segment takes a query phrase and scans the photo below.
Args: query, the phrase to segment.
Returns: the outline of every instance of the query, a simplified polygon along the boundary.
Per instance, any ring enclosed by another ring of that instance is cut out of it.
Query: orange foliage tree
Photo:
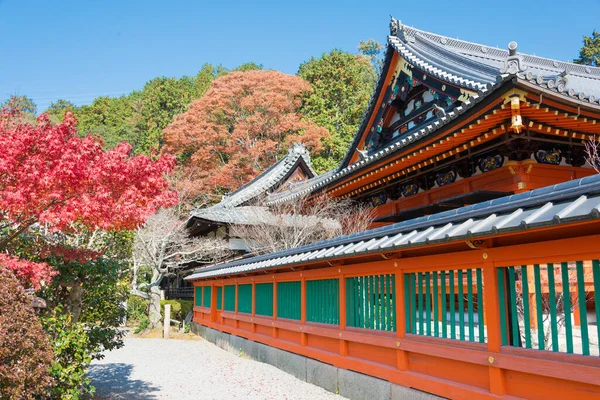
[[[302,96],[312,90],[309,84],[301,78],[274,71],[248,71],[244,72],[234,72],[216,79],[203,97],[192,104],[187,112],[180,114],[164,131],[165,144],[164,151],[176,155],[187,176],[191,177],[196,195],[218,195],[234,190],[242,184],[250,180],[285,154],[292,143],[301,142],[314,151],[319,151],[322,147],[321,141],[329,135],[327,130],[302,117],[299,111],[302,104]]]

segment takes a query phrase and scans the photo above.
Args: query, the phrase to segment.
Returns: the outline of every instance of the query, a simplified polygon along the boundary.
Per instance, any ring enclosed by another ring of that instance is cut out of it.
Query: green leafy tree
[[[375,70],[366,56],[353,54],[336,49],[324,54],[319,58],[313,58],[301,65],[297,74],[312,85],[313,91],[305,95],[302,110],[305,116],[319,125],[328,129],[331,134],[330,138],[324,139],[324,149],[313,156],[313,165],[319,173],[336,167],[344,155],[357,130],[372,93],[376,76]]]
[[[580,53],[579,58],[574,60],[575,63],[593,66],[600,66],[600,34],[598,31],[594,30],[591,37],[584,36],[583,41],[584,46],[580,49]]]
[[[231,71],[239,71],[243,72],[255,70],[263,70],[263,65],[252,62],[246,62],[235,68]]]
[[[186,111],[192,100],[192,96],[194,89],[194,79],[185,76],[181,79],[161,77],[152,80],[147,83],[141,92],[141,117],[139,123],[140,130],[143,134],[140,145],[142,152],[150,152],[161,148],[163,142],[162,131],[168,124],[172,122],[174,116]]]
[[[45,112],[50,116],[51,122],[55,123],[62,122],[65,114],[68,111],[75,113],[77,108],[74,104],[64,99],[60,99],[55,102],[52,102]]]
[[[112,97],[103,96],[96,98],[91,104],[83,106],[74,111],[75,116],[79,123],[79,132],[83,135],[93,134],[101,137],[107,149],[111,149],[115,147],[120,143],[125,141],[131,144],[134,152],[138,152],[142,135],[139,129],[136,125],[139,120],[138,113],[135,108],[136,100],[140,97],[137,91],[128,96]]]
[[[227,69],[220,65],[216,67],[209,63],[203,65],[201,69],[196,76],[194,80],[194,92],[193,99],[197,99],[202,97],[210,87],[213,81],[217,78],[226,74],[227,74]]]
[[[383,48],[383,45],[373,39],[369,38],[369,39],[361,41],[357,47],[360,53],[367,57],[370,61],[377,73],[377,77],[380,74],[383,66],[383,60],[381,57],[381,52]]]
[[[125,141],[132,145],[132,150],[136,153],[150,153],[163,147],[162,130],[172,121],[174,116],[186,111],[192,101],[203,97],[215,79],[229,73],[227,69],[220,65],[204,64],[195,77],[184,76],[180,79],[163,77],[153,79],[146,83],[143,89],[125,96],[115,97],[102,96],[95,98],[91,104],[78,107],[63,99],[51,104],[47,110],[53,122],[60,122],[66,111],[72,111],[79,123],[79,130],[82,135],[93,134],[102,138],[106,148],[110,149]],[[263,65],[248,61],[233,70],[236,71],[262,70]],[[27,98],[22,96],[13,102],[24,110],[35,109],[35,104],[26,102]]]
[[[51,308],[61,304],[74,321],[86,324],[89,341],[88,350],[94,358],[103,358],[102,351],[119,348],[123,345],[122,334],[118,327],[124,320],[126,313],[126,308],[121,306],[127,300],[129,289],[128,281],[122,280],[127,264],[119,258],[105,257],[94,260],[66,260],[55,257],[46,260],[58,273],[50,285],[43,288],[38,294],[46,300]]]
[[[37,123],[36,118],[37,106],[33,100],[23,95],[18,96],[14,95],[0,104],[0,113],[7,116],[10,115],[21,121],[34,125]]]

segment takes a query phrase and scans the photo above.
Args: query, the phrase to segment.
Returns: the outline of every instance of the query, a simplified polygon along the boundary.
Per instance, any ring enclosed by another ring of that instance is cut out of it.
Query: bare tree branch
[[[251,207],[255,210],[246,223],[232,226],[232,234],[243,239],[251,254],[264,254],[300,246],[348,234],[362,232],[369,228],[374,218],[374,210],[369,207],[354,205],[349,200],[335,201],[323,196],[316,198],[303,197],[293,201],[274,206],[269,209],[263,206]]]
[[[159,286],[164,277],[177,273],[193,264],[215,263],[226,258],[231,254],[228,241],[223,239],[202,237],[200,238],[190,237],[182,220],[184,208],[173,208],[171,209],[163,209],[148,219],[145,224],[136,231],[133,248],[134,266],[134,273],[132,293],[138,295],[145,292],[137,282],[137,273],[141,266],[151,267],[152,275],[150,283],[145,288],[150,290],[150,321],[154,326],[160,322],[160,293]]]
[[[595,137],[593,139],[585,142],[586,154],[586,160],[589,165],[598,173],[600,173],[600,163],[599,144]]]

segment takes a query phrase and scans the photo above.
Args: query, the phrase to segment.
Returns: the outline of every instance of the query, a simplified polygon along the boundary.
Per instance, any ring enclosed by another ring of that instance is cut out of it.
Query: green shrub
[[[129,325],[139,324],[144,317],[147,319],[148,308],[149,300],[140,297],[135,295],[129,295],[127,302],[127,320]]]
[[[193,310],[194,304],[193,305],[193,300],[180,300],[181,308],[181,320],[183,321],[189,312]]]
[[[50,339],[54,355],[54,362],[49,370],[56,384],[50,391],[50,397],[54,399],[71,399],[76,400],[94,394],[95,389],[91,384],[91,380],[87,376],[87,371],[93,355],[98,350],[93,348],[84,325],[80,323],[72,323],[71,316],[62,312],[62,308],[58,306],[48,315],[40,318],[42,324]]]
[[[138,319],[138,324],[134,331],[135,335],[143,331],[149,327],[150,326],[150,322],[148,316],[144,314],[141,314],[139,320]]]
[[[171,304],[171,318],[183,322],[187,314],[193,309],[193,300],[161,300],[161,315],[164,316],[164,304]]]
[[[41,297],[45,298],[50,305],[61,304],[65,311],[80,309],[80,314],[74,313],[72,323],[80,323],[85,326],[89,341],[88,348],[92,352],[93,358],[100,359],[104,357],[102,351],[117,349],[123,346],[123,331],[118,329],[126,315],[126,310],[122,305],[128,296],[129,288],[126,281],[120,279],[122,267],[119,261],[104,257],[84,262],[76,261],[67,261],[57,256],[46,260],[60,273],[51,283],[38,292]]]
[[[170,315],[171,319],[175,319],[177,320],[180,315],[181,311],[181,305],[179,301],[180,300],[162,300],[160,301],[161,309],[161,315],[164,319],[164,313],[165,305],[167,304],[171,305],[171,311]]]

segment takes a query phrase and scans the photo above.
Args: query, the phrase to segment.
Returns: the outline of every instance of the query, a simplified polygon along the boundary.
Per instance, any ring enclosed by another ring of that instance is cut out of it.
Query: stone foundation
[[[206,327],[195,322],[191,322],[191,331],[223,349],[236,354],[241,354],[251,359],[272,365],[302,380],[353,400],[432,400],[441,398],[431,394],[393,384],[387,381],[353,371],[342,369],[326,363],[250,340]]]

